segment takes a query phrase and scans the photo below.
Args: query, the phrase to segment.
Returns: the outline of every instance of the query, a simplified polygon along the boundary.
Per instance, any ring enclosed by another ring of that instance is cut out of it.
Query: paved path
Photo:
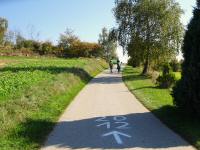
[[[45,150],[71,150],[75,149],[79,150],[96,149],[116,149],[145,150],[157,149],[160,150],[193,150],[195,149],[164,125],[147,110],[128,90],[122,81],[120,74],[115,73],[111,75],[107,70],[92,80],[79,94],[60,118],[58,124],[50,135],[45,145],[42,149]]]

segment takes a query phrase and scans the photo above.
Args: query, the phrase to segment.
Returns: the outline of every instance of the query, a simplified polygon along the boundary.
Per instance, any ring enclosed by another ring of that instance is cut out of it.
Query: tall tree
[[[8,21],[5,19],[0,17],[0,45],[2,45],[4,41],[4,37],[6,33],[8,26]]]
[[[58,46],[62,49],[66,51],[68,51],[73,44],[73,43],[78,42],[81,40],[75,35],[73,30],[68,28],[67,28],[65,32],[63,33],[65,34],[60,34],[59,44]]]
[[[141,55],[140,60],[144,66],[143,70],[143,74],[147,74],[152,61],[159,60],[162,56],[162,60],[169,60],[172,56],[176,55],[181,45],[182,38],[183,32],[183,26],[180,21],[180,16],[181,18],[182,11],[178,3],[174,2],[174,0],[136,0],[138,1],[132,0],[119,0],[121,1],[116,0],[116,6],[114,10],[115,17],[118,24],[118,36],[119,44],[125,49],[123,50],[128,50],[128,54],[131,56],[133,54],[138,56],[138,54]]]
[[[200,115],[200,41],[200,0],[197,0],[197,6],[194,10],[193,13],[193,17],[191,21],[188,26],[188,28],[186,32],[184,40],[183,51],[184,61],[182,67],[182,77],[181,79],[174,88],[173,91],[173,95],[175,104],[179,107],[181,107],[186,111],[193,112],[196,114]]]
[[[117,44],[114,38],[113,39],[113,35],[112,31],[108,32],[108,31],[105,27],[102,29],[102,33],[99,36],[99,44],[102,46],[103,50],[103,54],[104,58],[108,61],[113,57],[116,57],[116,52]]]

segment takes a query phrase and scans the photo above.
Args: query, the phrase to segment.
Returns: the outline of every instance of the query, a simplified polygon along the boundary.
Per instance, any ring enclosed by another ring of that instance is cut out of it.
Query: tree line
[[[65,32],[61,34],[60,35],[58,42],[55,46],[51,41],[40,41],[37,39],[30,38],[30,39],[24,37],[21,32],[17,31],[8,31],[8,21],[4,18],[0,18],[0,54],[2,51],[7,54],[5,55],[9,54],[9,50],[11,50],[10,53],[17,52],[23,53],[26,55],[38,54],[39,55],[50,55],[62,57],[100,57],[105,59],[108,60],[112,58],[116,57],[116,50],[117,46],[116,41],[115,41],[110,38],[111,36],[111,32],[107,30],[109,29],[103,28],[101,33],[99,35],[99,39],[97,43],[88,42],[82,41],[79,38],[79,37],[74,34],[73,30],[67,28]]]
[[[186,30],[180,20],[183,11],[178,3],[174,0],[116,0],[115,3],[114,14],[118,25],[115,31],[116,38],[125,51],[130,57],[129,63],[134,67],[140,66],[144,67],[141,73],[143,75],[149,75],[151,70],[156,70],[160,73],[162,67],[162,75],[159,76],[157,80],[162,87],[169,88],[172,82],[175,83],[172,91],[172,95],[174,100],[174,104],[188,114],[196,115],[200,116],[200,44],[200,0],[197,0],[197,5],[194,9],[193,13],[193,17]],[[176,56],[182,51],[184,59],[181,66],[181,78],[178,82],[174,81],[174,77],[171,73],[171,68],[177,68],[177,63]]]

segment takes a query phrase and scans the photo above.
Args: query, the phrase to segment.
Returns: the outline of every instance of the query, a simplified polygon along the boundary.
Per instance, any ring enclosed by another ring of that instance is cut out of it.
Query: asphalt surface
[[[49,136],[42,150],[71,150],[75,149],[77,150],[102,149],[149,150],[153,149],[160,150],[196,150],[179,136],[172,131],[163,124],[139,102],[128,90],[122,81],[121,74],[116,73],[110,74],[108,70],[106,70],[91,81],[77,96],[63,114],[58,122],[58,124]]]

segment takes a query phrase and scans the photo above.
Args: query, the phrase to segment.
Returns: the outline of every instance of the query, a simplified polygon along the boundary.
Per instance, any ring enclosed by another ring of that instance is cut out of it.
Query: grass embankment
[[[66,107],[70,102],[89,80],[100,72],[106,67],[106,63],[102,60],[92,59],[67,59],[45,58],[0,57],[2,65],[0,68],[0,149],[10,150],[11,149],[38,149],[44,141],[49,132],[52,130],[57,120]]]
[[[151,79],[145,76],[140,75],[141,73],[141,69],[139,68],[133,68],[129,66],[127,66],[123,71],[123,79],[129,89],[138,99],[163,122],[168,126],[181,135],[192,144],[198,148],[200,150],[200,121],[197,119],[192,118],[188,116],[184,116],[184,114],[173,105],[173,100],[171,95],[170,94],[170,90],[166,89],[159,89],[156,85],[152,83]],[[181,74],[179,73],[178,77]]]

